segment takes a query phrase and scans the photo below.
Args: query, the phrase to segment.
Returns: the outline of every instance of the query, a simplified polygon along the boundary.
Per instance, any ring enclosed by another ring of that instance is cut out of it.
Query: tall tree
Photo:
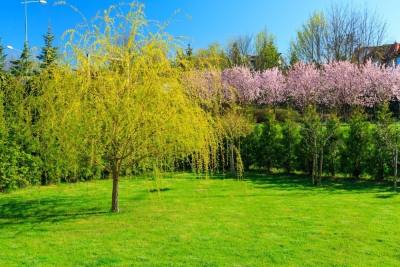
[[[302,137],[302,141],[301,146],[304,160],[305,160],[304,164],[305,170],[307,170],[311,177],[313,185],[319,185],[321,181],[319,175],[320,171],[319,168],[319,164],[323,150],[323,146],[322,141],[325,134],[325,129],[323,124],[319,115],[316,111],[315,107],[308,106],[303,116],[303,123],[301,131]]]
[[[295,47],[296,44],[295,43],[291,43],[291,46],[289,52],[289,65],[292,67],[297,63],[299,62],[299,58],[298,53]]]
[[[333,61],[353,60],[357,62],[365,62],[369,53],[369,47],[377,46],[381,44],[385,38],[387,25],[377,14],[366,7],[364,9],[342,4],[336,4],[324,12],[316,12],[310,17],[297,34],[297,38],[293,47],[301,60],[320,64]]]
[[[175,166],[176,161],[189,158],[195,161],[192,166],[200,166],[196,169],[206,170],[209,165],[210,148],[213,137],[213,130],[210,126],[209,116],[195,103],[190,101],[184,91],[180,78],[180,72],[173,65],[168,56],[170,50],[169,35],[161,32],[151,34],[146,27],[147,21],[144,16],[143,5],[134,2],[127,14],[116,13],[115,17],[110,15],[114,9],[109,9],[97,23],[82,34],[82,38],[92,37],[96,40],[83,48],[81,40],[76,40],[74,47],[75,56],[78,63],[76,70],[57,71],[52,79],[48,79],[42,97],[41,128],[45,136],[50,136],[49,142],[59,143],[60,156],[70,159],[72,165],[76,165],[82,157],[90,158],[92,162],[104,162],[104,167],[111,173],[113,182],[111,211],[119,212],[119,181],[121,173],[132,166],[140,166],[141,169],[158,171]],[[123,44],[116,43],[120,36],[129,36],[129,40]],[[89,50],[91,57],[85,57]],[[144,32],[149,32],[146,36],[140,34]],[[96,27],[100,24],[106,27]]]
[[[43,37],[44,41],[44,46],[42,49],[41,53],[38,57],[38,58],[41,62],[40,68],[44,69],[54,64],[57,58],[58,49],[53,44],[55,37],[50,26],[49,25],[47,32]]]
[[[367,160],[368,150],[371,144],[371,140],[366,116],[357,108],[353,113],[351,118],[349,122],[349,132],[348,136],[345,140],[345,148],[342,157],[344,166],[347,172],[351,174],[355,178],[359,178],[365,170]]]
[[[280,139],[279,152],[278,150],[280,156],[278,157],[282,166],[287,173],[291,173],[295,169],[298,158],[299,146],[301,140],[300,129],[301,131],[300,124],[296,122],[294,118],[296,113],[292,110],[288,110],[288,115],[282,124],[282,134]]]
[[[230,65],[230,66],[234,67],[239,66],[246,65],[245,63],[246,61],[241,52],[239,48],[239,44],[237,42],[233,42],[229,45],[228,50],[228,54]]]
[[[222,69],[226,68],[229,64],[229,60],[224,51],[218,43],[210,44],[207,48],[203,49],[199,49],[193,54],[192,58],[193,64],[196,69]]]
[[[301,30],[297,32],[297,39],[293,47],[301,60],[303,61],[321,64],[326,60],[326,54],[325,43],[327,32],[327,24],[326,19],[324,14],[320,12],[316,12],[309,18],[307,22],[303,25]]]
[[[253,37],[250,35],[241,35],[243,36],[239,36],[231,41],[228,47],[228,51],[227,53],[230,61],[230,65],[233,66],[249,66],[251,62],[250,63],[250,58],[253,52]]]
[[[255,69],[260,71],[271,68],[279,67],[281,62],[280,59],[281,56],[275,43],[274,37],[265,30],[256,35],[255,42],[256,57],[255,64]]]
[[[364,62],[368,53],[363,53],[363,49],[370,47],[381,45],[385,38],[387,25],[386,22],[379,17],[376,12],[372,11],[367,7],[361,8],[347,4],[335,4],[326,12],[328,33],[326,36],[326,41],[327,59],[331,61],[348,60],[354,60],[358,62]]]
[[[397,188],[399,180],[398,172],[399,158],[400,138],[400,126],[396,123],[395,123],[390,126],[389,130],[390,136],[390,147],[392,159],[393,174],[394,190],[397,191]]]
[[[279,145],[279,135],[280,131],[279,126],[276,120],[274,111],[270,109],[265,114],[266,119],[264,124],[260,138],[260,146],[259,148],[261,153],[262,153],[260,161],[260,165],[265,168],[268,173],[271,172],[272,168],[276,166],[277,158],[277,153]]]
[[[15,75],[16,76],[31,76],[33,73],[34,69],[34,65],[32,60],[29,46],[27,42],[25,42],[24,45],[20,58],[14,61],[11,61],[12,66],[11,69],[11,73]]]
[[[241,35],[239,36],[233,41],[237,43],[240,52],[243,57],[247,57],[252,54],[253,54],[253,45],[252,47],[253,41],[253,37],[254,36],[246,34],[248,35]]]
[[[379,181],[384,179],[388,172],[390,166],[391,158],[391,136],[390,125],[393,121],[392,118],[392,114],[390,111],[387,103],[380,106],[377,115],[377,121],[376,128],[373,133],[373,137],[374,151],[370,162],[373,163],[370,167],[372,167],[371,172],[375,175],[375,179]]]

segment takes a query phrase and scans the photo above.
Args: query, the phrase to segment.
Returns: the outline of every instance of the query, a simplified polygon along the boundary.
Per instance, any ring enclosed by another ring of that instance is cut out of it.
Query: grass
[[[188,174],[179,174],[161,181],[157,191],[154,182],[144,179],[124,179],[121,183],[121,214],[109,214],[111,187],[111,181],[97,181],[86,183],[28,188],[0,196],[0,266],[280,266],[400,266],[400,196],[390,192],[388,186],[364,182],[330,182],[319,188],[313,188],[305,178],[295,177],[252,175],[251,179],[240,181],[225,179],[198,180]]]

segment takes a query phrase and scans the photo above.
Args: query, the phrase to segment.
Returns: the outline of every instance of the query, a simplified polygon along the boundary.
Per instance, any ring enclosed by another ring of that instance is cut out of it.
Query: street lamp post
[[[28,43],[28,7],[27,9],[28,4],[38,3],[43,5],[47,4],[47,0],[35,0],[31,1],[25,1],[20,3],[23,4],[25,9],[25,42]]]

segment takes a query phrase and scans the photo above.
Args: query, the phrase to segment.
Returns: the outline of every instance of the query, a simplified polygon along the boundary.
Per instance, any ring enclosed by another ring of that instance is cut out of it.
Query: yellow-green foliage
[[[203,109],[212,115],[212,125],[215,132],[216,143],[218,152],[214,151],[213,155],[219,154],[218,161],[216,158],[213,165],[221,167],[228,165],[231,167],[231,171],[235,170],[238,177],[242,176],[243,168],[242,160],[240,154],[240,139],[250,133],[252,129],[248,119],[244,114],[243,110],[237,105],[237,92],[232,88],[224,85],[221,79],[221,71],[215,68],[211,67],[209,69],[193,70],[184,71],[182,75],[182,80],[185,85],[186,92],[190,99],[201,106]],[[227,161],[228,157],[231,159],[229,163]]]
[[[46,81],[41,103],[41,121],[44,136],[59,145],[61,153],[69,164],[77,169],[82,158],[89,158],[92,163],[120,171],[127,167],[135,166],[146,169],[155,167],[164,169],[173,166],[174,162],[192,155],[198,168],[207,169],[209,165],[210,148],[214,145],[214,132],[211,126],[209,115],[186,96],[180,77],[180,69],[173,66],[168,56],[174,40],[155,25],[150,25],[145,18],[142,5],[135,3],[130,5],[126,13],[121,10],[127,7],[113,6],[82,30],[72,30],[68,32],[69,40],[67,48],[71,64],[54,70],[53,79]]]

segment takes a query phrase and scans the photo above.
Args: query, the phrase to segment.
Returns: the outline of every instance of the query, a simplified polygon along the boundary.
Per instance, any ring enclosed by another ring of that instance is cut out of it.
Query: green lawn
[[[98,181],[86,183],[23,189],[9,194],[0,194],[0,266],[277,266],[400,266],[400,195],[391,194],[389,187],[366,183],[330,183],[321,188],[313,188],[302,177],[264,176],[252,175],[251,179],[244,181],[225,179],[198,180],[187,174],[179,174],[163,180],[159,183],[160,192],[154,191],[155,183],[145,179],[124,179],[121,183],[121,214],[109,214],[111,181]]]

